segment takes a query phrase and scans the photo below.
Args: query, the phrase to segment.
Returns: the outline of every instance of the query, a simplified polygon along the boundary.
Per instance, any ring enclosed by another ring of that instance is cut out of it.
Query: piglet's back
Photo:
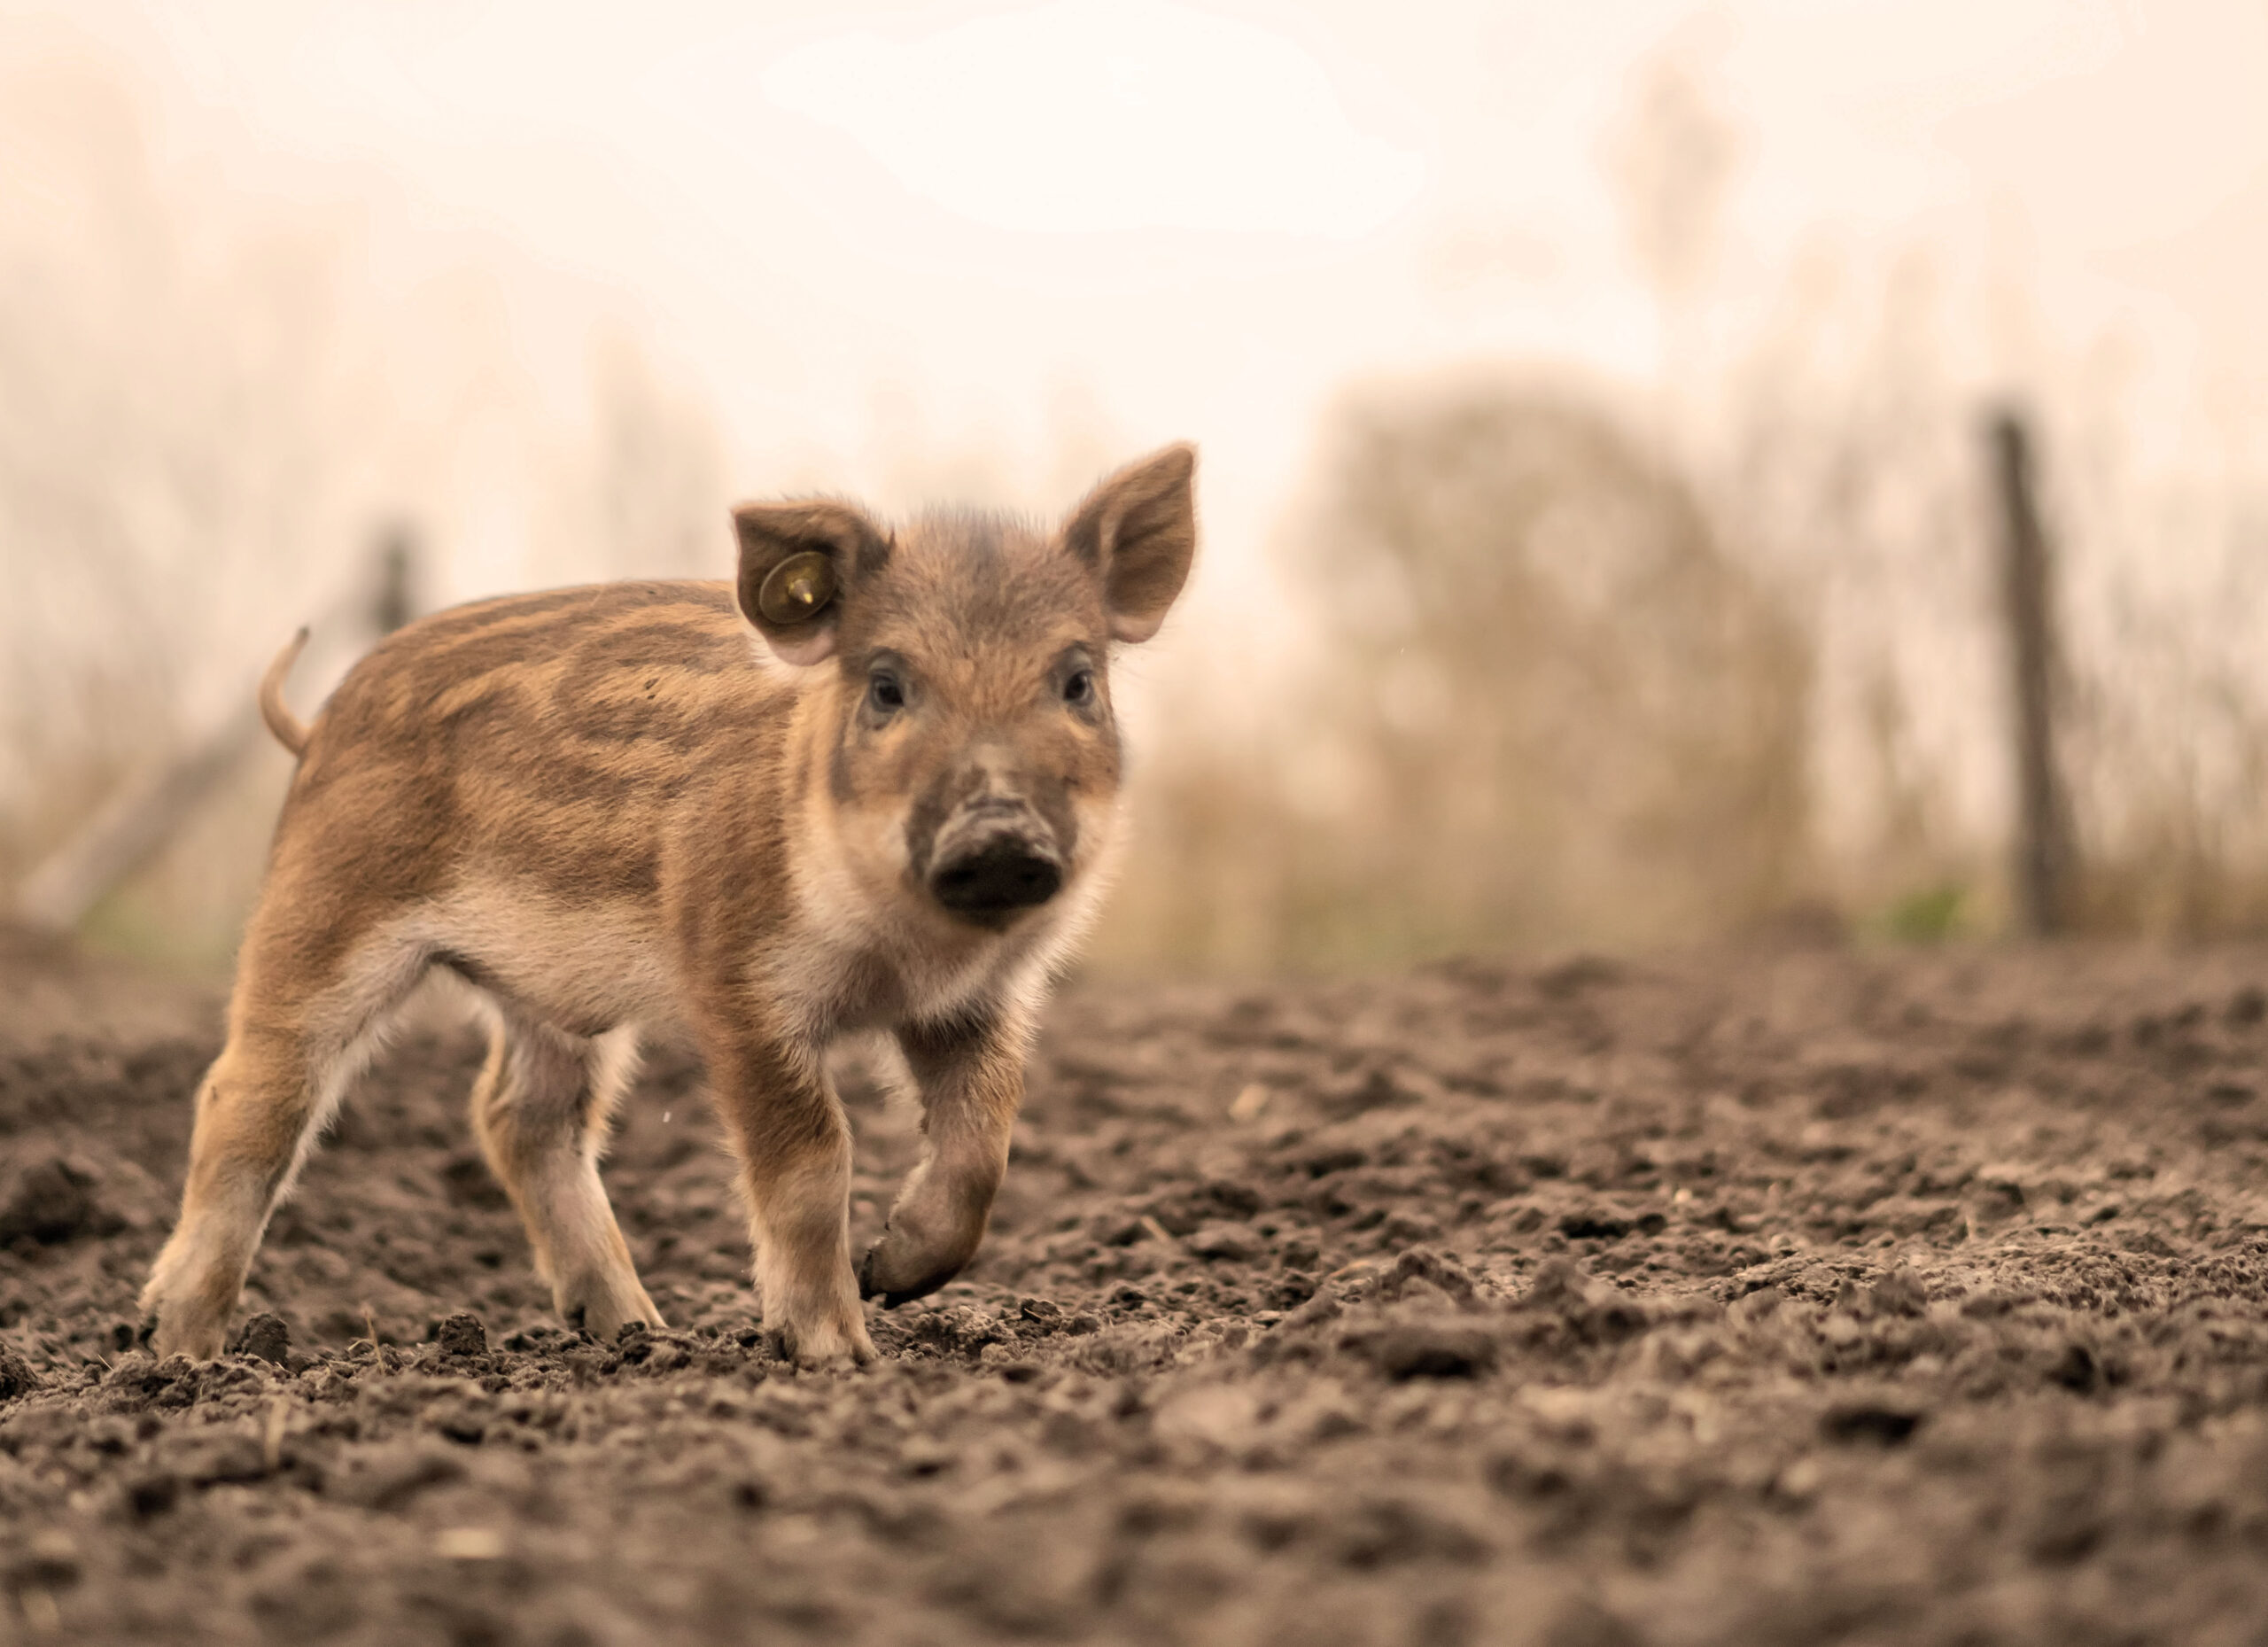
[[[788,672],[769,660],[738,614],[727,583],[625,582],[514,596],[449,610],[405,628],[379,645],[343,681],[320,716],[286,808],[281,840],[313,823],[320,835],[359,836],[357,846],[411,878],[431,880],[447,865],[501,868],[571,897],[651,892],[663,815],[720,769],[777,762],[794,694]]]

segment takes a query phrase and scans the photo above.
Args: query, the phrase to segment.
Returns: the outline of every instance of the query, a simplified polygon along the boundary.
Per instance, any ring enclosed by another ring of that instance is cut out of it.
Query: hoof
[[[665,1322],[641,1287],[632,1283],[634,1291],[594,1286],[562,1291],[554,1301],[559,1315],[568,1328],[601,1342],[612,1343],[625,1326],[635,1322],[655,1331],[665,1328]]]
[[[902,1251],[890,1250],[904,1244],[896,1241],[888,1229],[864,1256],[858,1273],[861,1299],[879,1300],[886,1309],[930,1295],[952,1280],[965,1266],[959,1262],[940,1267],[909,1263]]]
[[[199,1363],[218,1359],[223,1347],[223,1331],[218,1324],[176,1325],[160,1318],[148,1332],[146,1341],[153,1357],[160,1363],[177,1356]]]
[[[815,1371],[845,1371],[871,1364],[877,1355],[861,1323],[850,1329],[834,1328],[805,1334],[786,1326],[771,1330],[767,1335],[774,1354],[801,1369]]]

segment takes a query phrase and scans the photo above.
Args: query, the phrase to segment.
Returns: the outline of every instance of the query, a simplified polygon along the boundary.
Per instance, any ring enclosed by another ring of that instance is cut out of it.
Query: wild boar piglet
[[[839,501],[748,504],[737,509],[738,577],[729,582],[628,582],[496,599],[437,614],[390,636],[350,672],[310,726],[284,708],[280,688],[299,641],[276,660],[260,696],[271,728],[299,757],[239,958],[224,1047],[199,1088],[182,1214],[143,1294],[155,1353],[216,1356],[268,1220],[346,1088],[414,988],[438,971],[469,985],[488,1022],[489,1053],[470,1095],[473,1130],[520,1216],[562,1317],[603,1338],[632,1320],[660,1325],[602,1188],[598,1161],[644,1031],[678,1025],[699,1045],[747,1203],[764,1321],[785,1351],[809,1363],[870,1359],[862,1296],[893,1305],[942,1286],[975,1254],[1006,1167],[1026,1048],[1046,982],[1094,913],[1119,832],[1122,755],[1109,678],[1113,646],[1150,639],[1182,589],[1194,555],[1193,448],[1177,445],[1111,476],[1052,532],[990,513],[934,511],[892,529]],[[830,1043],[857,1031],[893,1035],[920,1092],[924,1150],[859,1266],[850,1251],[850,1130],[824,1066]]]

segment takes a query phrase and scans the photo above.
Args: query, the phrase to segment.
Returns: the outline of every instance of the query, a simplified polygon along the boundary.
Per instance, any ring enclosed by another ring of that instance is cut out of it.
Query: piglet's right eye
[[[877,712],[884,714],[893,713],[905,706],[905,699],[903,683],[896,675],[879,671],[869,678],[868,704]]]

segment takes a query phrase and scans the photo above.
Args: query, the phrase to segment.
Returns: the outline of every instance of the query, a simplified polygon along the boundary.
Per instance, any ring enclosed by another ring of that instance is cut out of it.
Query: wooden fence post
[[[381,638],[402,628],[416,615],[416,536],[409,526],[399,524],[388,527],[381,538],[377,556],[377,587],[370,616],[371,625]]]
[[[2017,812],[2013,874],[2016,914],[2021,928],[2031,937],[2054,936],[2068,928],[2074,853],[2069,810],[2059,764],[2055,732],[2059,656],[2055,633],[2052,553],[2037,506],[2034,447],[2022,411],[2006,407],[1989,416],[1986,432],[1999,513],[2004,612],[2009,639]]]

